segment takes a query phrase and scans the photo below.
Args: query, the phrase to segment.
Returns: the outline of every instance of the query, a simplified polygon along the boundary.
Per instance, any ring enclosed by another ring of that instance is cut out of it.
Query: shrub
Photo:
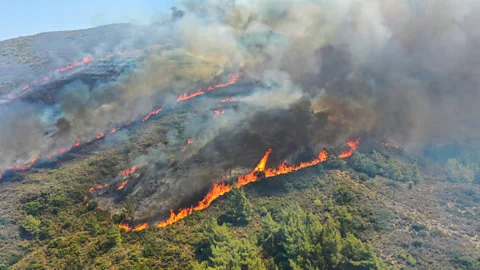
[[[457,159],[448,159],[444,169],[445,172],[449,181],[456,183],[472,183],[475,177],[475,172],[471,169],[466,166],[462,165]]]
[[[37,236],[40,232],[40,227],[41,221],[36,219],[36,218],[31,215],[27,215],[25,219],[25,220],[20,227],[22,237],[32,238]]]
[[[349,188],[345,187],[341,187],[337,189],[334,194],[335,201],[339,204],[343,205],[348,204],[356,200],[356,196]]]

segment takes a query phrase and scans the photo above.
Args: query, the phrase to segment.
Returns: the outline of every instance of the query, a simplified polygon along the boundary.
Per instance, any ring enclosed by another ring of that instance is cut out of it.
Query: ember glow
[[[343,158],[350,157],[353,153],[354,151],[358,149],[358,146],[360,142],[360,141],[359,137],[358,139],[351,141],[353,140],[349,140],[347,143],[350,148],[350,149],[346,151],[341,153],[339,156],[339,158]]]
[[[266,165],[269,157],[273,150],[269,148],[262,158],[253,170],[250,173],[237,177],[237,188],[239,188],[250,183],[259,181],[263,178],[269,178],[293,172],[305,168],[313,166],[326,161],[328,158],[328,154],[325,150],[319,153],[319,155],[314,159],[307,162],[303,162],[298,165],[287,165],[285,161],[277,167],[271,168],[267,168]],[[195,211],[199,211],[205,209],[215,200],[232,190],[232,186],[223,182],[220,184],[214,184],[213,188],[209,191],[202,201],[198,202],[197,206],[192,206],[188,208],[182,208],[176,213],[172,210],[170,210],[170,217],[167,219],[156,224],[156,227],[162,228],[172,224],[183,219]],[[348,142],[352,152],[358,148],[359,140],[358,138],[357,140]],[[143,224],[138,226],[138,230],[146,229],[148,225]],[[120,224],[120,228],[124,228],[126,226],[132,230],[130,225]]]
[[[193,139],[188,139],[187,143],[188,144],[184,146],[182,150],[183,153],[186,149],[187,149],[188,145],[193,143],[195,140]]]
[[[222,110],[218,109],[214,111],[215,115],[221,115],[225,113],[224,110]]]
[[[231,97],[229,98],[224,99],[220,102],[228,102],[233,101],[236,99],[233,97]]]

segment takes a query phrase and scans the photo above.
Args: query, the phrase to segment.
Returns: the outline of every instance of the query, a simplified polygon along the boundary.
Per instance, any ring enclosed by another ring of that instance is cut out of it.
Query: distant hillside
[[[0,93],[4,93],[29,81],[38,79],[49,74],[57,68],[87,56],[102,57],[112,52],[136,49],[145,47],[165,40],[164,32],[160,33],[160,27],[156,26],[139,26],[131,24],[112,24],[93,28],[68,31],[49,32],[2,41],[0,41]]]

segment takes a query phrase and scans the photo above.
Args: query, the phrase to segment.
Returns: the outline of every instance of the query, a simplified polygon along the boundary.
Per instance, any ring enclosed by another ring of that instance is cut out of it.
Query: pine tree
[[[243,189],[234,189],[232,192],[232,199],[233,205],[231,209],[228,214],[229,218],[231,219],[233,224],[240,225],[248,224],[252,217],[253,213],[253,208],[250,202],[246,197]]]

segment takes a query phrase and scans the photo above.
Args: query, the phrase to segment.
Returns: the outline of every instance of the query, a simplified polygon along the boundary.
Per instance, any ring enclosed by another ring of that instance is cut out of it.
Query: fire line
[[[256,182],[264,178],[269,178],[293,172],[305,168],[313,166],[326,161],[328,158],[328,153],[324,150],[314,159],[308,162],[303,162],[298,165],[287,165],[285,161],[277,167],[271,168],[265,168],[269,157],[273,150],[269,148],[265,154],[254,169],[250,173],[237,177],[237,188],[239,188],[253,182]],[[192,206],[188,208],[182,208],[176,213],[172,210],[170,210],[170,217],[167,219],[159,222],[154,226],[161,228],[168,226],[185,218],[195,211],[199,211],[208,207],[213,201],[234,189],[231,185],[222,182],[219,184],[215,184],[202,201],[199,202],[196,206]],[[355,139],[357,140],[347,142],[349,149],[338,156],[341,158],[345,158],[351,156],[354,151],[357,150],[360,139]],[[122,222],[119,226],[127,231],[142,231],[150,226],[146,223],[133,227]]]
[[[228,75],[229,79],[226,83],[209,86],[204,89],[207,91],[211,91],[218,88],[223,88],[236,83],[239,78],[245,73],[239,72]],[[80,147],[83,143],[81,143],[80,139],[77,139],[76,143],[75,143],[68,147],[59,149],[59,150],[45,155],[40,158],[46,159],[52,159],[55,157],[65,153],[75,148]],[[39,158],[34,158],[25,165],[17,166],[19,167],[10,166],[7,170],[0,174],[0,180],[4,177],[7,172],[24,171],[32,167],[39,159]],[[102,139],[109,134],[113,134],[122,129],[132,124],[131,122],[127,122],[119,127],[115,128],[110,131],[105,131],[98,135],[94,138],[84,143],[88,143]],[[140,120],[147,121],[153,116],[158,114],[162,111],[163,107],[150,112]],[[195,96],[190,96],[186,94],[181,95],[187,98],[179,100],[177,102],[190,99]]]

